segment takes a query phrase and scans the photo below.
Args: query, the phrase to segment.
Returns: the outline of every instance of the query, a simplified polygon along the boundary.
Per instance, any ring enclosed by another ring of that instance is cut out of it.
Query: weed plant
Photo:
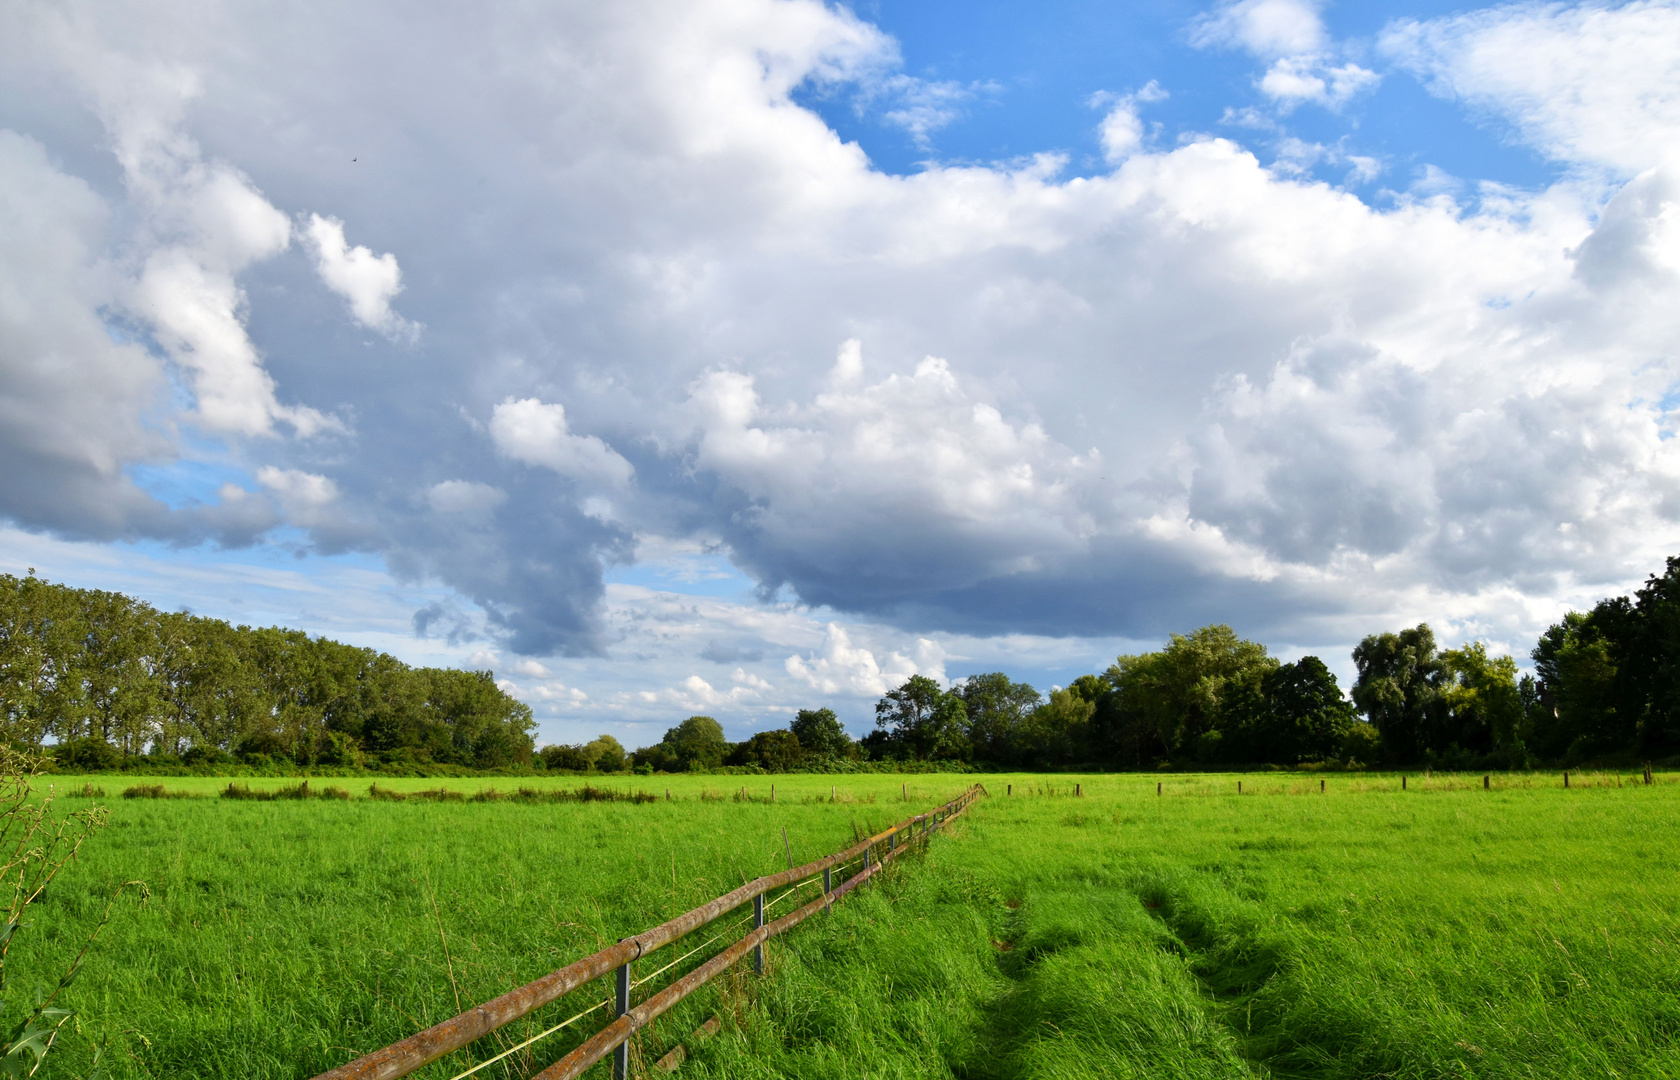
[[[742,965],[674,1010],[636,1041],[632,1058],[644,1069],[714,1013],[722,1030],[696,1045],[681,1075],[721,1077],[1511,1077],[1680,1075],[1680,901],[1676,889],[1680,786],[1613,774],[1523,777],[1425,777],[1271,774],[1242,776],[984,777],[992,796],[844,903],[771,943],[765,979]],[[631,798],[571,800],[576,780],[532,783],[524,800],[480,782],[392,781],[377,788],[405,798],[126,800],[110,808],[111,826],[42,899],[44,932],[13,947],[21,971],[56,939],[71,940],[98,920],[111,881],[144,878],[153,888],[148,906],[112,925],[67,998],[115,1077],[306,1077],[416,1031],[787,863],[782,827],[796,862],[814,858],[962,790],[968,777],[860,777],[754,778],[744,798],[708,777],[632,778],[610,788]],[[444,1078],[610,996],[599,982],[420,1074]],[[481,1074],[518,1077],[536,1071],[600,1026],[599,1012]],[[664,952],[637,964],[638,998],[675,978]],[[42,1073],[78,1076],[89,1064],[70,1047]],[[740,928],[745,912],[726,919],[719,945]],[[632,802],[639,783],[661,792]]]

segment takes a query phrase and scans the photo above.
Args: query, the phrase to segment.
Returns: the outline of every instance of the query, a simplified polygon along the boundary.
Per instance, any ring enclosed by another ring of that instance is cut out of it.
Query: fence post
[[[825,867],[823,874],[823,889],[826,902],[832,891],[831,867]],[[827,902],[827,912],[832,915],[832,901]]]
[[[1237,783],[1237,793],[1240,795],[1242,791],[1242,782],[1239,780]]]
[[[755,930],[761,928],[764,924],[764,908],[763,893],[754,897],[754,911],[753,926]],[[754,947],[754,975],[762,975],[764,967],[764,952],[763,943],[761,942]]]
[[[1157,788],[1157,792],[1158,796],[1162,795],[1162,782],[1158,781]]]
[[[889,833],[888,844],[889,854],[896,851],[896,829],[893,832]]]
[[[629,1012],[630,986],[630,963],[626,962],[617,969],[616,988],[616,998],[617,1016],[622,1016]],[[611,1069],[613,1080],[629,1080],[629,1040],[627,1039],[615,1048]]]
[[[1325,793],[1325,780],[1321,778],[1321,793]]]
[[[1402,789],[1403,791],[1407,789],[1407,777],[1402,776]]]
[[[1565,789],[1569,789],[1569,774],[1566,770],[1563,774],[1563,785]]]
[[[1490,790],[1490,775],[1484,775],[1484,790]]]

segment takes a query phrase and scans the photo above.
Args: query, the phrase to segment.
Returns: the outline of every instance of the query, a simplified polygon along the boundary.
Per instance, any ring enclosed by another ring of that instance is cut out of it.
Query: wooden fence
[[[881,871],[884,865],[927,840],[986,791],[976,784],[956,798],[928,812],[911,817],[840,852],[808,864],[758,878],[654,928],[626,939],[412,1036],[319,1075],[315,1080],[385,1080],[405,1076],[611,972],[616,975],[616,995],[457,1075],[461,1080],[611,1004],[616,1007],[616,1018],[556,1063],[541,1071],[534,1080],[567,1080],[612,1053],[614,1080],[627,1078],[629,1038],[707,982],[751,954],[756,972],[763,972],[763,943],[828,908]],[[695,955],[717,940],[716,936],[633,984],[632,965],[752,901],[752,930],[661,990],[632,1006],[632,990]],[[765,895],[786,888],[774,904],[821,878],[821,893],[804,905],[767,923]],[[836,871],[849,871],[839,885],[835,884]]]

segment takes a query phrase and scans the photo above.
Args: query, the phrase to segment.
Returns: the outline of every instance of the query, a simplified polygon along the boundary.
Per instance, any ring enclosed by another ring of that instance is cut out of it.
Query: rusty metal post
[[[832,869],[826,866],[823,871],[823,890],[826,901],[832,891]],[[828,904],[828,912],[832,914],[832,904]]]
[[[754,897],[754,909],[753,926],[755,930],[764,926],[764,907],[763,894]],[[762,975],[764,968],[764,952],[762,942],[754,947],[754,975]]]
[[[631,965],[628,961],[617,969],[616,988],[616,1016],[622,1017],[629,1012]],[[611,1069],[613,1080],[629,1080],[629,1043],[627,1039],[615,1049]]]

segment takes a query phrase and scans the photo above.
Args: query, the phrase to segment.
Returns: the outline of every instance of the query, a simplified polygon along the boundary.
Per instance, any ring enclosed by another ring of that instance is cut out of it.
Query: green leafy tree
[[[1524,756],[1523,730],[1524,716],[1515,660],[1508,656],[1491,657],[1482,641],[1441,653],[1442,673],[1434,747],[1438,752],[1456,748],[1483,756],[1499,750],[1519,760]]]
[[[791,730],[777,729],[756,733],[747,740],[733,748],[728,759],[731,765],[756,765],[767,772],[778,773],[790,771],[804,759],[806,752],[797,736]]]
[[[1002,672],[972,675],[959,681],[952,691],[964,704],[973,757],[979,760],[1004,764],[1014,764],[1045,755],[1032,745],[1032,737],[1028,732],[1028,719],[1043,702],[1043,696],[1029,684],[1013,682]]]
[[[1048,699],[1040,703],[1023,717],[1013,738],[1014,753],[1013,760],[1028,767],[1047,767],[1074,764],[1084,760],[1089,744],[1089,724],[1096,710],[1096,704],[1083,695],[1079,687],[1052,690]]]
[[[73,591],[38,578],[32,569],[24,578],[0,574],[0,708],[9,741],[23,745],[39,745],[44,737],[73,738],[84,729],[85,708],[84,687],[77,668],[83,639],[80,608]]]
[[[729,748],[720,724],[713,717],[696,715],[688,718],[674,728],[667,731],[663,741],[673,753],[678,769],[685,771],[700,771],[720,767]]]
[[[624,771],[627,767],[629,759],[625,749],[616,738],[609,734],[601,734],[595,739],[581,747],[581,752],[591,767],[598,771],[606,773],[615,773]]]
[[[1532,731],[1534,750],[1547,759],[1578,759],[1634,743],[1640,708],[1639,695],[1628,693],[1631,673],[1627,661],[1631,646],[1633,606],[1624,597],[1619,602],[1604,600],[1590,613],[1571,612],[1543,633],[1531,655],[1535,662],[1542,705]]]
[[[532,732],[536,726],[529,707],[509,697],[496,685],[491,671],[472,672],[444,669],[426,669],[423,674],[427,684],[424,724],[428,732],[427,744],[433,747],[435,758],[485,769],[529,763],[533,753]]]
[[[1620,726],[1620,734],[1629,747],[1647,755],[1670,754],[1680,751],[1680,556],[1670,556],[1661,575],[1652,575],[1636,594],[1631,623],[1633,647],[1627,665],[1629,678],[1623,680],[1620,709],[1625,712],[1637,707],[1639,714]]]
[[[887,748],[895,756],[917,760],[963,760],[969,756],[971,745],[968,738],[966,709],[961,698],[942,689],[931,678],[913,674],[904,684],[886,694],[876,705],[877,727],[884,735]]]
[[[1337,760],[1341,755],[1356,719],[1354,707],[1343,694],[1334,675],[1318,657],[1309,655],[1267,673],[1260,684],[1264,700],[1263,722],[1255,740],[1256,752],[1250,761],[1288,763]]]
[[[155,611],[120,594],[94,590],[79,590],[82,638],[75,671],[82,682],[87,719],[86,734],[118,747],[124,755],[138,754],[157,735],[156,719],[162,710],[161,686],[149,661],[157,652]]]
[[[1120,657],[1104,676],[1113,690],[1105,732],[1107,741],[1138,764],[1158,756],[1214,753],[1211,746],[1222,739],[1228,698],[1234,698],[1278,665],[1263,645],[1241,638],[1228,625],[1214,624],[1185,635],[1174,634],[1161,652]]]
[[[847,758],[855,752],[853,744],[834,712],[828,708],[799,710],[789,728],[806,754],[820,758]]]
[[[580,772],[588,771],[594,763],[585,753],[581,745],[550,744],[541,748],[539,755],[547,769]]]
[[[1351,693],[1356,707],[1371,720],[1381,737],[1384,754],[1392,763],[1405,764],[1422,761],[1430,739],[1432,719],[1443,671],[1432,630],[1425,623],[1409,630],[1367,636],[1352,653],[1359,676]]]

